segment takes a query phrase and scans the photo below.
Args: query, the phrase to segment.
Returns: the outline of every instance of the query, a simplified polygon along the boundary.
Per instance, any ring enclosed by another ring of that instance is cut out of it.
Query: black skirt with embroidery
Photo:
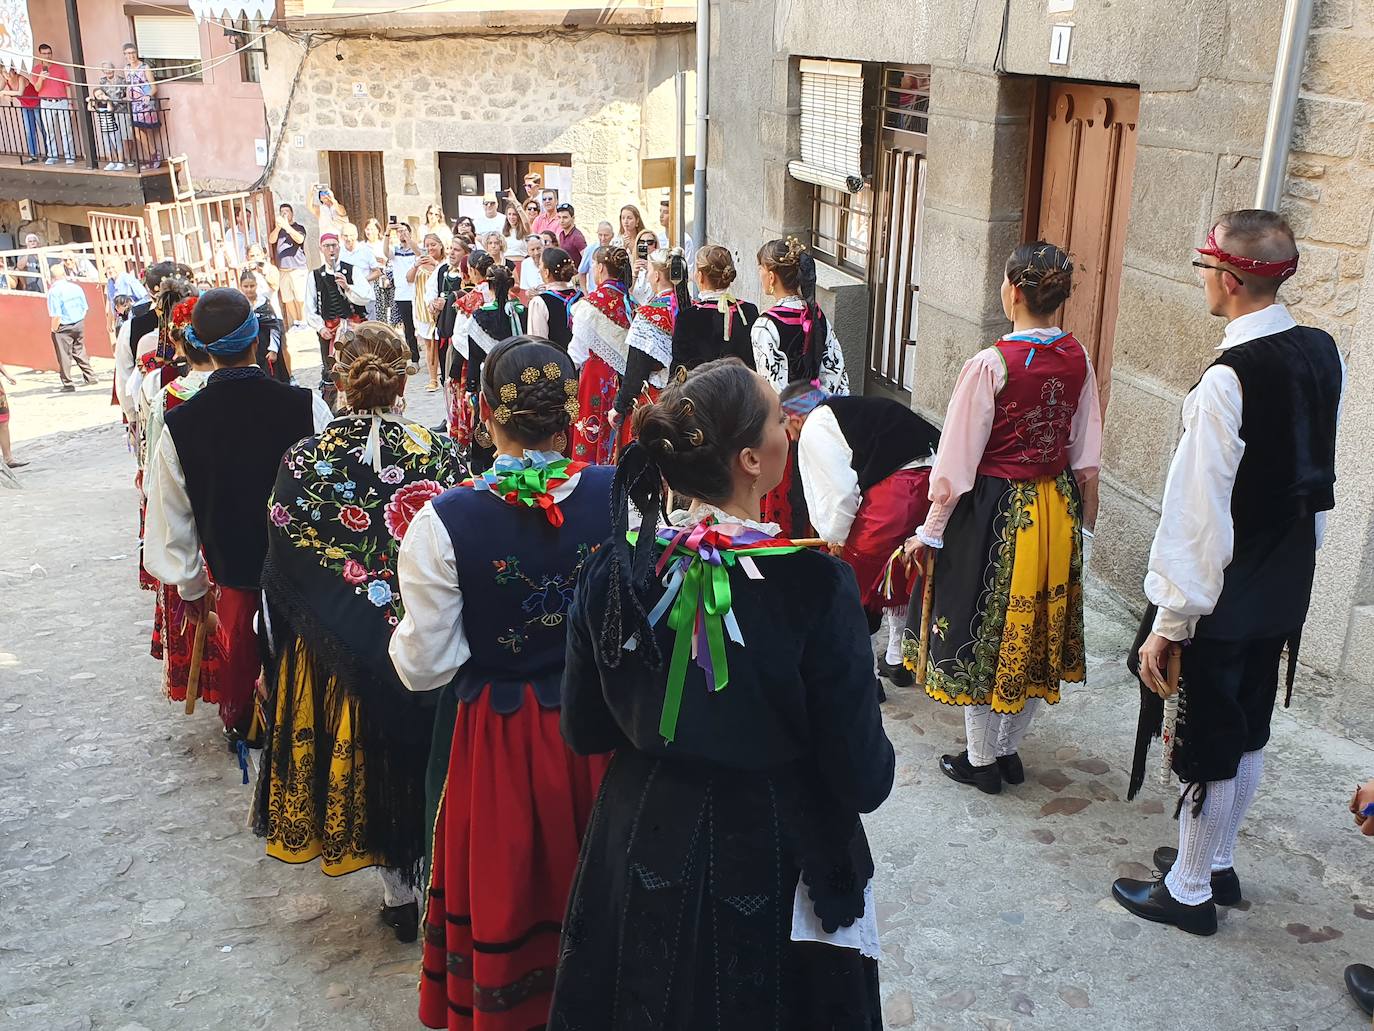
[[[710,765],[655,759],[628,748],[618,752],[608,772],[585,839],[564,932],[550,1027],[604,1031],[647,1028],[687,1031],[708,1027],[736,1031],[878,1031],[882,1026],[877,963],[851,948],[790,940],[794,897],[799,877],[825,923],[855,918],[854,900],[874,870],[862,824],[852,813],[836,828],[804,801],[810,795],[797,768],[767,773],[728,771]]]

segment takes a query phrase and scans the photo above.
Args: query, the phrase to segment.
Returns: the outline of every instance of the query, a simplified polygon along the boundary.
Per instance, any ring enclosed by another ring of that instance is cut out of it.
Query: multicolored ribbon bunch
[[[557,452],[526,451],[523,459],[506,455],[498,456],[493,467],[471,481],[474,490],[490,490],[509,504],[541,508],[550,524],[556,527],[563,525],[564,515],[552,495],[552,490],[587,468],[585,463],[572,461]]]
[[[689,656],[703,670],[709,691],[723,691],[730,681],[725,636],[741,648],[745,643],[733,611],[729,570],[737,564],[752,579],[763,579],[752,558],[759,556],[792,554],[808,547],[784,538],[776,538],[751,528],[730,536],[716,529],[711,519],[689,527],[659,529],[656,542],[664,549],[654,570],[663,580],[666,590],[647,618],[655,627],[666,613],[675,636],[659,730],[666,743],[674,741]],[[624,645],[632,651],[638,642],[633,638]],[[637,537],[634,531],[627,535],[633,545]]]

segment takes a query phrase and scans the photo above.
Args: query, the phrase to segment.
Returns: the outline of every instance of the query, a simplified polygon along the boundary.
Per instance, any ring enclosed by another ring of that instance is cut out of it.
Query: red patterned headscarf
[[[1209,233],[1205,247],[1196,249],[1199,254],[1209,256],[1243,271],[1262,277],[1285,280],[1295,274],[1298,266],[1299,256],[1295,254],[1292,258],[1281,261],[1267,261],[1231,254],[1219,246],[1215,225]]]

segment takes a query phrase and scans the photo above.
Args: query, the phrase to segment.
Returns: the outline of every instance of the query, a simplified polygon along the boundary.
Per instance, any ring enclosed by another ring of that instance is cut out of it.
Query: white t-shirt
[[[331,234],[337,235],[344,220],[338,216],[335,206],[322,204],[319,209],[318,222],[320,235]]]
[[[395,288],[395,300],[400,301],[415,301],[415,283],[406,281],[407,272],[414,266],[418,259],[418,255],[411,253],[407,254],[394,250],[391,262],[392,272]]]
[[[519,287],[524,290],[538,292],[544,282],[539,266],[539,262],[528,256],[520,261],[519,280]]]
[[[506,217],[499,213],[489,219],[485,214],[474,217],[473,221],[479,237],[483,237],[490,232],[501,233],[506,225]]]

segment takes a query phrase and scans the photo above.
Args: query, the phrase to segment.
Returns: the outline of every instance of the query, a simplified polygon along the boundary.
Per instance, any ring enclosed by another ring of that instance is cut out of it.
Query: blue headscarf
[[[259,319],[256,312],[250,312],[249,316],[239,327],[222,337],[207,344],[198,337],[193,326],[187,326],[185,333],[186,343],[200,351],[206,351],[212,355],[238,355],[249,347],[255,345],[259,336]]]

